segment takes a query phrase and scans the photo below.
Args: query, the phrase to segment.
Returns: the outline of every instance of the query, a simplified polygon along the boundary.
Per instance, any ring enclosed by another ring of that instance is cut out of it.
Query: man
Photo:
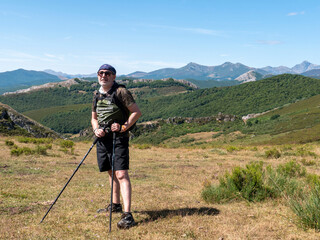
[[[111,162],[113,145],[112,134],[105,131],[103,126],[108,125],[111,131],[117,133],[115,148],[114,177],[113,199],[112,212],[122,212],[122,207],[120,203],[120,190],[123,200],[124,211],[117,225],[120,228],[129,228],[135,225],[135,222],[131,212],[131,182],[128,174],[129,164],[129,140],[128,129],[138,120],[141,115],[141,111],[135,102],[130,92],[122,85],[115,83],[116,73],[115,68],[107,64],[103,64],[98,71],[98,81],[101,86],[98,92],[94,94],[92,113],[92,117],[91,121],[94,133],[99,139],[97,142],[97,159],[100,172],[108,171],[110,184],[112,183],[112,177]],[[111,204],[106,209],[110,210]]]

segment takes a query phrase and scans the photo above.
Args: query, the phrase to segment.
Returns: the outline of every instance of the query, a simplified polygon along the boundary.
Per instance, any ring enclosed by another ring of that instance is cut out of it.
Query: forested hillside
[[[298,100],[316,95],[320,93],[320,80],[297,75],[283,74],[255,82],[251,82],[235,86],[218,88],[202,89],[176,96],[162,97],[142,100],[138,103],[143,111],[142,121],[165,118],[176,116],[187,117],[199,117],[210,116],[221,112],[227,114],[233,114],[241,116],[253,113],[263,112]]]
[[[126,83],[127,87],[133,92],[135,98],[143,113],[140,122],[162,118],[166,118],[178,116],[183,117],[202,117],[215,115],[219,112],[241,116],[251,113],[257,113],[266,111],[290,103],[319,94],[320,92],[320,80],[297,75],[283,74],[259,81],[228,87],[215,88],[195,90],[183,84],[172,80],[166,81],[161,81],[143,82],[135,83],[131,80]],[[99,87],[96,82],[81,82],[68,88],[60,87],[22,94],[4,96],[0,96],[0,101],[9,105],[18,111],[61,133],[77,133],[90,125],[92,92]]]
[[[77,80],[78,84],[73,85],[68,88],[60,86],[53,88],[44,89],[27,93],[15,94],[0,96],[0,101],[10,106],[16,110],[49,127],[60,133],[77,133],[81,130],[89,126],[90,122],[92,100],[94,91],[99,89],[97,82],[84,82]],[[125,81],[126,87],[130,89],[137,100],[142,99],[148,99],[153,97],[162,95],[163,96],[181,93],[192,90],[193,88],[180,82],[171,80],[163,81],[158,80],[149,82],[141,82],[135,83],[131,80]]]

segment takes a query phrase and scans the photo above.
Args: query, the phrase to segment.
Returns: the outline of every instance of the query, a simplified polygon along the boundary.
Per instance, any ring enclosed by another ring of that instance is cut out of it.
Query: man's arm
[[[120,129],[120,124],[116,123],[112,124],[111,126],[111,130],[113,131],[117,131],[124,132],[130,128],[140,117],[142,114],[137,104],[135,103],[134,103],[127,107],[130,112],[131,113],[127,121],[122,125],[122,129]]]
[[[128,129],[140,118],[142,114],[137,104],[135,103],[131,105],[128,108],[131,114],[130,115],[127,121],[124,125],[126,129]]]
[[[99,129],[98,119],[97,118],[97,114],[96,112],[92,112],[92,115],[91,122],[94,133],[97,137],[102,137],[106,134],[105,133],[103,129]]]

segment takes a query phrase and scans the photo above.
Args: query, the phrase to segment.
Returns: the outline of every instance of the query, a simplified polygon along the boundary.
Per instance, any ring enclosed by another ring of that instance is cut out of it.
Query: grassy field
[[[138,225],[128,230],[118,230],[116,224],[120,218],[119,214],[113,214],[112,233],[108,233],[109,218],[106,213],[97,214],[96,210],[107,205],[109,197],[109,188],[106,174],[98,172],[95,149],[94,148],[43,223],[39,223],[45,213],[91,145],[91,142],[77,142],[71,149],[61,145],[59,141],[41,144],[47,146],[46,155],[35,154],[15,156],[10,153],[13,148],[7,143],[11,141],[20,148],[27,147],[34,149],[38,146],[33,143],[23,143],[17,138],[1,137],[0,144],[2,151],[0,159],[0,184],[1,188],[0,203],[0,239],[320,239],[320,233],[310,229],[303,229],[284,199],[268,200],[258,203],[243,201],[237,201],[221,204],[207,204],[201,198],[201,191],[208,182],[217,183],[220,176],[238,166],[242,167],[252,161],[260,161],[275,166],[294,160],[305,166],[309,173],[320,174],[320,164],[317,156],[320,156],[320,143],[315,143],[302,145],[270,146],[236,146],[224,145],[202,149],[192,148],[158,148],[139,145],[133,145],[130,149],[131,160],[130,173],[133,186],[133,213]],[[283,154],[278,158],[265,158],[265,151],[275,147]],[[297,154],[302,147],[313,154]]]

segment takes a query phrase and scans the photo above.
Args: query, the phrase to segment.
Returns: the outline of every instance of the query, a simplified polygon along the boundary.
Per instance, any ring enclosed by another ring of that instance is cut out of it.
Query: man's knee
[[[119,171],[115,171],[117,179],[120,181],[123,180],[129,180],[129,178],[128,171],[126,170],[117,170]]]

